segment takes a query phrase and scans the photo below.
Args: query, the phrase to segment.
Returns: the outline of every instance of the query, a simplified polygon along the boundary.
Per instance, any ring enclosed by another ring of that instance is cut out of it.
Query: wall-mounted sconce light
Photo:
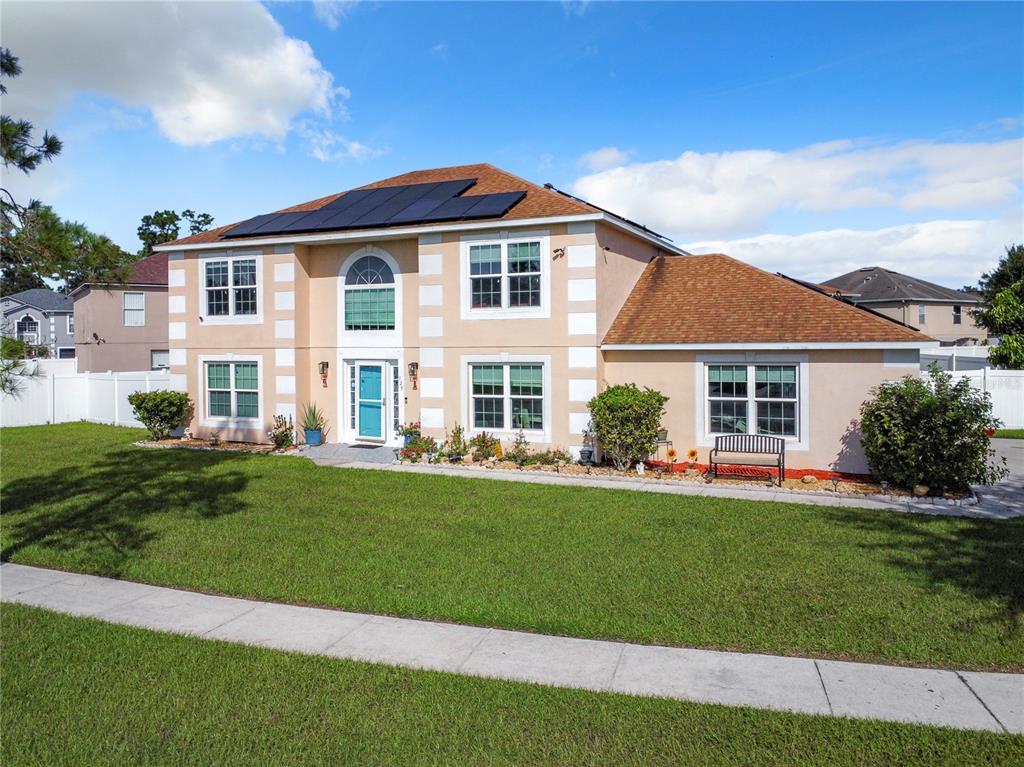
[[[566,251],[564,247],[554,248],[553,252],[553,259],[559,259],[565,256]]]
[[[418,376],[419,362],[410,362],[408,365],[408,373],[412,386],[413,390],[417,390],[418,386]]]
[[[326,361],[321,361],[319,364],[319,371],[323,387],[326,388],[328,385],[328,379],[329,363]]]

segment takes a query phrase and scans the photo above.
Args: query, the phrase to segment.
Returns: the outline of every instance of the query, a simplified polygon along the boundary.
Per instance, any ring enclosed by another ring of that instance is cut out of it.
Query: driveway
[[[1010,474],[1007,478],[993,486],[977,486],[973,488],[987,508],[999,507],[1003,510],[1013,512],[1018,516],[1024,516],[1024,440],[1010,439],[992,439],[992,446],[998,454],[1006,459]]]

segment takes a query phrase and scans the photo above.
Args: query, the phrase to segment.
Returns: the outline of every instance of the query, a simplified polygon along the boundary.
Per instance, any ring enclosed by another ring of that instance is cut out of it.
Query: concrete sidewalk
[[[556,686],[729,705],[1024,734],[1024,675],[951,671],[641,645],[563,637],[284,605],[216,596],[4,563],[0,568],[0,600],[162,631],[305,653]]]
[[[324,458],[305,451],[299,454],[310,458],[315,464],[348,469],[362,469],[463,477],[467,478],[555,485],[604,488],[676,495],[789,503],[842,508],[879,510],[981,519],[1005,520],[1024,516],[1024,492],[1009,479],[1005,490],[1002,486],[981,488],[978,497],[955,502],[944,499],[876,496],[795,490],[783,488],[707,484],[702,482],[669,481],[611,476],[587,476],[528,470],[512,471],[469,466],[429,465],[409,463],[383,463],[344,459]]]

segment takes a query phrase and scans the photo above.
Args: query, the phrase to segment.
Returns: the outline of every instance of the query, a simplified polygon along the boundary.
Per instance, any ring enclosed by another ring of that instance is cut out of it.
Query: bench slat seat
[[[785,442],[783,438],[763,435],[736,434],[715,437],[715,445],[709,456],[710,469],[714,477],[718,477],[718,465],[729,465],[771,467],[778,469],[780,488],[783,484],[785,468]]]

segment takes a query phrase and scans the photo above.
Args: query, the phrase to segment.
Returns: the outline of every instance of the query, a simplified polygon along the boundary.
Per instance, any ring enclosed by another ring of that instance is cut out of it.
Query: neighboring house
[[[761,432],[783,435],[789,442],[788,466],[863,471],[861,451],[847,429],[872,385],[916,372],[921,348],[935,343],[914,330],[724,256],[690,256],[663,237],[637,224],[551,188],[538,186],[486,164],[413,172],[158,246],[169,255],[168,288],[170,360],[173,384],[189,392],[196,404],[195,434],[264,442],[273,414],[296,416],[304,403],[316,402],[329,418],[329,441],[399,445],[401,424],[419,419],[425,433],[440,439],[458,423],[472,436],[484,430],[510,441],[520,429],[535,444],[580,450],[589,420],[588,401],[607,385],[629,382],[659,388],[670,396],[665,422],[676,448],[707,447],[716,433]]]
[[[984,298],[978,294],[947,288],[930,282],[879,267],[865,267],[826,281],[821,286],[825,289],[832,288],[848,301],[893,318],[939,340],[942,345],[971,345],[987,340],[987,331],[974,322],[972,311],[979,308]]]
[[[85,372],[128,371],[163,369],[169,367],[167,277],[167,253],[156,253],[135,263],[125,284],[84,283],[72,291],[76,329],[75,343],[78,351],[78,370]]]
[[[52,358],[69,359],[76,357],[74,344],[75,322],[72,299],[50,289],[38,288],[23,291],[0,298],[0,310],[2,317],[0,324],[0,334],[18,339],[32,346],[45,348],[47,355]]]

